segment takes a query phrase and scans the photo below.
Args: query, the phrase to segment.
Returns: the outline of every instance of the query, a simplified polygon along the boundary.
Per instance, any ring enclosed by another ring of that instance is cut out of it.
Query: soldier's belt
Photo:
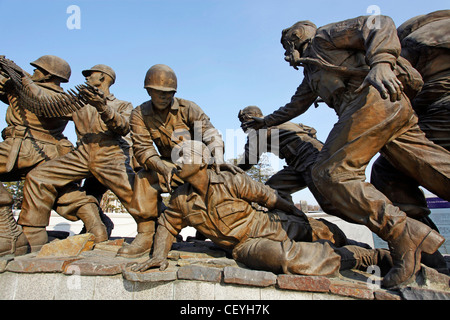
[[[6,128],[2,131],[2,135],[3,139],[12,138],[13,140],[6,164],[6,172],[10,172],[14,168],[23,140],[27,138],[32,139],[39,141],[53,144],[57,144],[65,136],[61,135],[58,137],[28,128],[28,127],[19,126],[13,127],[11,126]]]
[[[61,134],[56,136],[26,127],[16,126],[11,126],[5,128],[2,132],[3,139],[11,138],[15,138],[22,139],[28,138],[48,143],[57,144],[60,140],[66,138]]]

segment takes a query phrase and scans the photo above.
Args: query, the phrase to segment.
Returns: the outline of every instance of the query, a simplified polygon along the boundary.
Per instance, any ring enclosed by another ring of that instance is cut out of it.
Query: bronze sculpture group
[[[450,155],[449,150],[450,82],[450,10],[443,10],[410,19],[397,29],[389,17],[379,16],[379,27],[371,26],[369,17],[359,17],[317,28],[311,21],[300,21],[282,32],[281,43],[286,51],[285,60],[296,69],[304,67],[304,79],[289,103],[265,117],[257,106],[245,107],[238,115],[241,127],[248,135],[243,160],[237,165],[228,164],[223,159],[224,141],[202,109],[193,102],[176,97],[177,79],[174,71],[166,65],[155,65],[148,70],[143,84],[151,99],[135,108],[128,102],[119,100],[109,91],[117,76],[111,68],[101,64],[83,71],[87,83],[68,96],[59,85],[69,80],[70,68],[66,61],[54,56],[44,56],[31,63],[36,68],[32,77],[8,60],[0,65],[0,97],[8,106],[6,117],[8,125],[2,132],[4,141],[0,143],[0,177],[3,182],[25,179],[22,209],[16,224],[11,211],[12,196],[0,185],[0,255],[20,255],[38,250],[48,241],[46,230],[52,209],[69,220],[82,220],[87,230],[99,243],[109,238],[99,210],[99,198],[108,189],[114,192],[137,223],[137,235],[132,243],[119,250],[118,256],[134,258],[151,253],[149,261],[131,266],[136,273],[154,267],[166,268],[168,253],[175,238],[184,226],[193,226],[204,236],[231,253],[234,259],[251,268],[275,272],[311,275],[335,275],[339,270],[379,265],[383,272],[383,287],[393,288],[409,281],[424,263],[432,267],[441,267],[443,259],[437,250],[445,240],[428,217],[429,213],[424,197],[418,186],[423,186],[445,200],[450,201]],[[309,218],[293,204],[291,194],[305,187],[309,188],[324,211],[350,222],[364,225],[388,243],[389,250],[367,248],[353,244],[336,225]],[[338,119],[324,144],[317,139],[313,128],[288,121],[305,112],[319,98],[336,111]],[[277,140],[277,155],[286,160],[287,167],[270,178],[265,185],[253,180],[244,172],[259,161],[261,141],[269,145]],[[62,135],[68,120],[73,120],[78,138],[76,148]],[[374,164],[370,183],[365,181],[365,168],[378,153],[382,154]],[[167,207],[162,204],[161,193],[170,192],[170,202]]]

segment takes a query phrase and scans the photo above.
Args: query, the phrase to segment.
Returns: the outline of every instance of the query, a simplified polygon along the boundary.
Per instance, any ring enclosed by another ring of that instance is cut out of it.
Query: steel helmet
[[[59,77],[61,80],[61,82],[68,82],[71,74],[71,69],[69,64],[63,59],[56,56],[50,55],[45,55],[30,63],[32,66],[40,68],[44,70],[50,74]]]
[[[177,91],[177,78],[174,71],[166,65],[158,64],[153,66],[147,71],[144,82],[144,88],[150,88],[162,91]]]
[[[113,69],[110,67],[106,65],[102,64],[98,64],[89,69],[85,70],[82,71],[83,76],[87,77],[91,72],[102,72],[108,75],[112,78],[113,82],[111,83],[114,83],[116,79],[116,75]]]

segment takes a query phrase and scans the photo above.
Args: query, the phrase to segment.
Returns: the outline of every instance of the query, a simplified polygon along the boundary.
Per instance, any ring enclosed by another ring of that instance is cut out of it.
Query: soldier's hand
[[[303,211],[299,209],[294,205],[291,206],[292,209],[291,213],[294,215],[299,217],[305,220],[306,221],[308,221],[308,219],[306,215]]]
[[[151,258],[146,261],[142,263],[137,263],[131,266],[131,271],[138,272],[143,272],[151,268],[154,268],[159,267],[159,270],[162,271],[166,269],[168,267],[169,263],[167,259],[155,258]]]
[[[162,176],[163,175],[165,182],[167,190],[170,193],[172,193],[172,188],[171,184],[172,182],[173,176],[175,173],[176,169],[165,165],[162,163],[160,163],[158,167],[158,169],[161,171],[159,172]]]
[[[218,175],[220,172],[221,171],[229,171],[233,173],[234,174],[240,173],[244,173],[244,171],[240,168],[239,167],[232,164],[225,163],[219,164],[214,163],[213,167]]]
[[[92,86],[91,86],[81,89],[80,92],[86,100],[87,100],[89,104],[93,106],[100,112],[105,111],[106,107],[106,98],[103,92],[97,88]]]
[[[249,129],[252,129],[257,130],[262,128],[266,126],[264,118],[254,117],[250,117],[253,119],[242,124],[242,129],[245,131]]]
[[[0,94],[4,94],[10,89],[8,89],[11,84],[11,82],[9,77],[5,77],[2,75],[0,75]]]
[[[388,63],[376,63],[370,70],[369,74],[368,74],[359,88],[355,90],[356,93],[360,93],[367,87],[370,85],[374,86],[380,93],[381,97],[386,100],[390,95],[390,101],[394,102],[401,100],[403,90],[403,86],[394,73],[391,68],[391,65]]]

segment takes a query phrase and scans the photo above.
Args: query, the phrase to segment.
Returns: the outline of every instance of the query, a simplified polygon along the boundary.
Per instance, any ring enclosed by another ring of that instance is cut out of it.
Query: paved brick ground
[[[114,256],[124,241],[113,241],[92,247],[87,236],[78,240],[71,239],[70,246],[79,245],[74,251],[79,252],[76,256],[59,256],[51,247],[45,250],[51,254],[36,253],[14,258],[6,257],[0,259],[0,299],[155,299],[170,300],[187,299],[218,300],[222,299],[241,300],[249,299],[253,300],[302,299],[306,300],[329,299],[395,300],[410,299],[441,299],[450,300],[449,276],[423,266],[415,281],[407,286],[395,291],[385,290],[379,287],[380,278],[375,275],[356,270],[343,271],[339,277],[331,278],[317,276],[277,275],[270,272],[251,270],[229,258],[227,253],[208,241],[196,241],[175,243],[169,255],[170,263],[168,268],[163,271],[155,269],[140,273],[130,271],[129,264],[145,261],[147,257],[136,259],[127,259]],[[58,247],[64,248],[64,243],[57,243]]]

